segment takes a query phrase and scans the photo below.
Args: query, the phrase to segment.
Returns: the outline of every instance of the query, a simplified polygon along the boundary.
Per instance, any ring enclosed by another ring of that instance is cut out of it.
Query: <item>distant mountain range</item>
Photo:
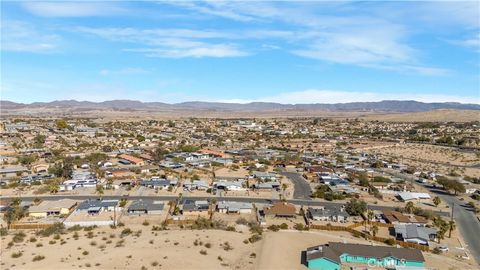
[[[144,102],[132,100],[115,100],[100,102],[81,101],[71,100],[64,100],[48,102],[37,102],[29,104],[18,103],[1,100],[0,107],[1,111],[31,109],[60,109],[64,108],[70,110],[108,110],[106,109],[121,110],[152,111],[175,111],[179,110],[194,111],[260,112],[269,111],[316,111],[320,110],[329,111],[367,111],[390,112],[418,112],[442,109],[480,110],[480,104],[466,104],[450,102],[440,103],[427,103],[415,101],[408,101],[388,100],[376,102],[361,102],[326,104],[286,104],[262,102],[255,102],[243,104],[235,103],[205,102],[196,101],[171,104],[159,102]]]

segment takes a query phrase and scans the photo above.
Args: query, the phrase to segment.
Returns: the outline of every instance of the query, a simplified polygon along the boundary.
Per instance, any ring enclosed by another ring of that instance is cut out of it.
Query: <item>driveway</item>
[[[312,192],[310,185],[302,175],[296,172],[281,172],[280,174],[287,177],[294,185],[294,191],[293,198],[296,199],[307,200],[311,200],[310,196]]]

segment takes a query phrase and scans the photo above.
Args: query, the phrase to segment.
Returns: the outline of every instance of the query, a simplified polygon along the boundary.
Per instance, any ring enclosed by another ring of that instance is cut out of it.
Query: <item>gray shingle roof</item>
[[[133,201],[129,207],[128,206],[128,211],[145,211],[143,210],[150,211],[159,211],[164,209],[164,203],[159,201],[149,200],[144,200],[140,199],[140,200]]]

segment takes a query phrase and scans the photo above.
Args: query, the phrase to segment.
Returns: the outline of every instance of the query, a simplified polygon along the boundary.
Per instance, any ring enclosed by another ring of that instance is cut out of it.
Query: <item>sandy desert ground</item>
[[[116,229],[100,228],[94,229],[92,239],[86,236],[88,232],[80,231],[78,240],[74,240],[72,231],[55,240],[54,236],[43,238],[27,232],[24,242],[15,244],[12,248],[6,248],[7,244],[11,240],[11,236],[2,239],[1,269],[108,269],[253,269],[259,244],[246,244],[242,242],[249,237],[250,233],[243,233],[222,231],[178,230],[159,231],[151,232],[151,226],[129,226],[133,233],[122,238],[120,236],[121,231],[127,227],[120,227]],[[43,260],[33,261],[35,256],[45,256]],[[11,256],[21,251],[21,256],[15,259]],[[138,237],[134,235],[138,230],[142,231]],[[31,237],[37,238],[35,242],[30,242]],[[231,249],[227,250],[226,245],[230,245]],[[56,241],[52,245],[50,241]],[[65,241],[62,245],[62,239]]]
[[[26,232],[25,240],[7,249],[7,244],[13,236],[2,237],[1,269],[155,269],[308,269],[301,263],[301,252],[308,247],[333,241],[345,241],[351,243],[369,243],[364,240],[353,237],[347,233],[336,232],[335,234],[319,231],[300,232],[294,231],[267,232],[263,234],[263,240],[253,244],[242,242],[251,235],[247,232],[243,233],[212,230],[208,231],[192,230],[181,230],[151,231],[151,226],[129,226],[133,233],[124,237],[120,237],[121,232],[125,227],[115,229],[107,228],[96,228],[90,233],[82,230],[77,232],[79,236],[75,241],[73,232],[61,235],[59,240],[52,236],[44,238],[36,236],[34,232]],[[424,253],[429,269],[478,269],[473,264],[453,258]],[[36,256],[45,256],[41,260],[33,261]],[[138,236],[134,236],[138,230],[142,231]],[[226,241],[231,249],[226,248]]]
[[[474,110],[455,110],[449,109],[426,111],[428,112],[402,113],[389,113],[377,111],[348,111],[344,112],[338,111],[314,110],[278,110],[254,112],[239,111],[239,112],[232,111],[196,110],[169,111],[171,110],[157,111],[114,110],[109,109],[99,110],[90,110],[74,109],[70,110],[49,108],[34,108],[29,110],[21,109],[17,110],[13,109],[2,111],[2,116],[17,115],[39,117],[46,117],[59,116],[96,118],[98,122],[115,120],[128,121],[155,119],[174,119],[194,117],[199,118],[276,118],[314,117],[337,118],[360,118],[366,120],[375,120],[391,122],[427,122],[446,121],[463,122],[478,121],[480,118],[480,111]]]
[[[439,172],[446,174],[450,172],[453,168],[461,175],[473,177],[480,177],[480,158],[473,152],[467,152],[454,148],[441,146],[421,144],[411,144],[407,144],[389,147],[378,150],[372,150],[372,152],[385,156],[389,156],[404,164],[410,165],[423,170]]]
[[[478,121],[480,118],[480,111],[476,110],[451,110],[445,109],[443,110],[434,110],[425,112],[405,113],[378,114],[373,114],[362,117],[365,120],[376,120],[390,122],[450,122],[448,121],[457,122],[465,122]]]

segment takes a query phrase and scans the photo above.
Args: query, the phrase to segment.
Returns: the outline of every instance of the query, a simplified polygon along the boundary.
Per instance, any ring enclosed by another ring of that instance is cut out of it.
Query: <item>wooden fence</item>
[[[37,223],[15,223],[10,225],[10,229],[45,229],[50,227],[54,225],[55,224]]]
[[[353,224],[349,226],[320,225],[310,225],[310,228],[313,229],[333,231],[346,231],[351,233],[352,235],[379,242],[385,243],[390,240],[391,242],[399,245],[406,248],[413,248],[418,249],[424,251],[429,251],[429,247],[427,246],[417,244],[413,243],[396,240],[393,238],[387,238],[375,236],[369,234],[364,232],[358,231],[351,227]],[[385,227],[391,227],[389,226],[385,226],[387,224],[379,223]],[[357,227],[363,224],[364,223],[358,223]]]
[[[373,226],[374,225],[376,225],[378,227],[391,228],[395,226],[392,224],[377,222],[370,221],[372,222],[365,221],[361,221],[363,222],[354,223],[348,226],[348,227],[353,229],[354,228],[361,227],[359,226],[364,226],[365,224]]]

